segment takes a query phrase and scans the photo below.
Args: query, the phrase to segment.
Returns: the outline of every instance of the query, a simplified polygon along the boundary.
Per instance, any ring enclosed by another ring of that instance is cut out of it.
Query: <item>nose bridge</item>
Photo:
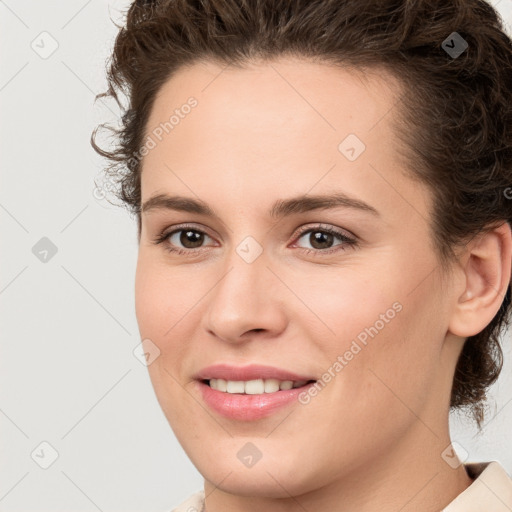
[[[233,247],[226,259],[224,276],[216,286],[215,299],[216,303],[223,306],[224,310],[231,307],[235,309],[239,307],[244,309],[247,315],[252,308],[256,308],[261,299],[260,294],[266,295],[265,288],[268,284],[268,279],[271,275],[267,267],[268,261],[267,255],[262,246],[252,237],[246,237],[237,245]]]
[[[261,245],[253,237],[247,236],[237,245],[232,247],[229,255],[225,255],[225,263],[222,274],[209,295],[206,317],[206,328],[222,339],[236,341],[244,332],[255,329],[274,330],[282,327],[283,313],[277,305],[277,297],[276,278],[267,267],[269,263],[266,252]]]

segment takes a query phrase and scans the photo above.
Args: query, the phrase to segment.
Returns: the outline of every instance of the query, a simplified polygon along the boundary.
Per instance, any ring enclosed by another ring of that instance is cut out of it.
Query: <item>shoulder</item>
[[[174,508],[169,512],[204,512],[204,500],[205,502],[204,490],[199,490],[193,494],[175,508]]]
[[[442,512],[509,512],[512,508],[512,479],[501,464],[497,461],[490,461],[488,462],[476,462],[464,464],[467,473],[474,480],[472,484],[451,502]]]

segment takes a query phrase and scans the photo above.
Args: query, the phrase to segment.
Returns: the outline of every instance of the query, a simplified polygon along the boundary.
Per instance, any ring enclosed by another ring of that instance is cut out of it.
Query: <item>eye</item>
[[[320,255],[329,254],[335,252],[347,250],[349,247],[357,245],[357,240],[347,235],[340,230],[329,226],[319,225],[308,229],[304,229],[294,238],[297,240],[304,238],[311,244],[312,248],[306,248],[298,246],[300,250],[306,253],[314,253]],[[163,231],[154,241],[155,244],[163,244],[166,250],[175,254],[192,255],[201,250],[206,238],[213,240],[209,235],[202,230],[190,225],[175,226],[172,231],[168,232]],[[341,242],[333,246],[333,242],[337,239]]]
[[[299,240],[304,237],[313,248],[302,248],[303,251],[307,253],[313,253],[328,254],[334,252],[345,250],[351,246],[355,246],[357,243],[356,239],[348,236],[343,232],[335,228],[320,225],[315,227],[304,230],[299,233],[298,241]],[[332,245],[336,238],[342,242],[336,245]]]
[[[154,241],[155,244],[165,243],[164,246],[169,252],[180,254],[189,254],[194,253],[201,249],[205,239],[205,237],[210,239],[212,238],[203,231],[188,225],[180,226],[169,232],[162,232]]]

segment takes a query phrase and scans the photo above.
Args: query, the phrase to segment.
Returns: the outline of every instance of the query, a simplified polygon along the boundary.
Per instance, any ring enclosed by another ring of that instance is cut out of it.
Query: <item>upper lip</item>
[[[300,381],[317,380],[310,376],[302,375],[280,368],[263,365],[254,364],[243,366],[234,366],[226,364],[215,364],[201,369],[194,377],[199,380],[220,379],[235,381],[246,381],[260,379],[276,379],[282,381]]]

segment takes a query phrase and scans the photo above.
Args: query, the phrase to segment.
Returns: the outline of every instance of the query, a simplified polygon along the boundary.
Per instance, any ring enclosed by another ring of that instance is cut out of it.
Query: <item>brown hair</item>
[[[119,186],[115,194],[137,216],[140,238],[141,160],[134,157],[142,146],[147,122],[156,95],[160,88],[180,67],[207,60],[239,66],[252,61],[290,55],[361,70],[384,69],[397,77],[403,88],[395,105],[395,126],[412,177],[428,185],[433,193],[434,207],[431,224],[432,240],[444,268],[455,261],[455,250],[489,227],[512,221],[512,135],[512,43],[496,10],[484,0],[297,0],[290,2],[274,0],[137,0],[127,9],[125,26],[120,26],[107,70],[108,90],[96,97],[112,97],[123,110],[121,128],[115,128],[102,124],[94,130],[90,140],[96,152],[110,161],[104,172]],[[481,432],[487,388],[497,380],[504,363],[498,336],[509,321],[511,294],[510,284],[500,309],[485,329],[466,340],[455,371],[450,404],[452,409],[469,409]],[[107,128],[117,137],[118,144],[111,150],[103,150],[94,142],[98,128]],[[128,95],[130,105],[123,107],[117,93]],[[462,54],[449,53],[452,48],[462,48]]]

